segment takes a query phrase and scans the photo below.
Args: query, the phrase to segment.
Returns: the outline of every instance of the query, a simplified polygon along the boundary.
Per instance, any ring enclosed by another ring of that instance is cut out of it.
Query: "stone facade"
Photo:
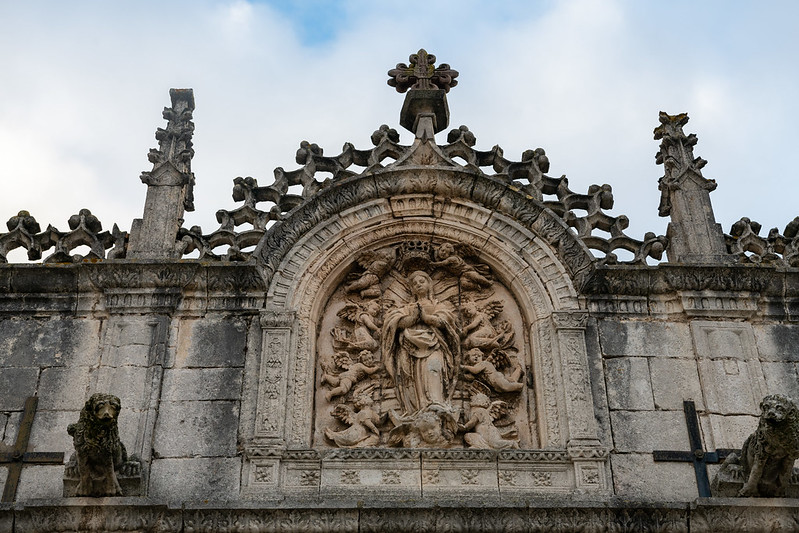
[[[757,425],[760,399],[769,394],[797,395],[799,350],[799,219],[763,238],[756,223],[743,218],[726,236],[714,220],[709,193],[716,185],[701,175],[702,161],[691,154],[697,137],[682,133],[688,116],[660,114],[661,214],[672,218],[667,236],[627,237],[627,219],[606,214],[614,202],[610,185],[591,186],[585,195],[571,191],[565,178],[548,177],[549,161],[540,147],[511,162],[499,150],[475,151],[475,135],[464,126],[450,131],[443,145],[434,136],[448,127],[447,93],[459,74],[422,50],[390,72],[390,85],[407,95],[399,122],[414,135],[411,144],[400,144],[398,131],[383,125],[372,135],[373,149],[363,150],[347,144],[338,156],[325,156],[321,148],[303,141],[297,153],[298,170],[276,169],[274,183],[260,187],[254,178],[235,178],[233,196],[242,206],[217,212],[221,228],[209,234],[181,227],[184,209],[192,209],[191,90],[173,91],[151,170],[141,176],[148,189],[144,213],[130,231],[105,231],[87,209],[70,219],[70,231],[45,230],[24,210],[10,219],[0,239],[0,258],[20,246],[42,264],[0,265],[0,435],[5,448],[15,447],[25,397],[39,396],[27,451],[72,452],[67,427],[95,391],[120,397],[119,437],[142,462],[141,496],[106,499],[62,498],[64,465],[24,464],[13,504],[0,505],[0,529],[18,531],[356,531],[450,530],[575,531],[706,531],[796,529],[799,516],[794,500],[700,499],[692,464],[654,461],[653,451],[691,449],[683,406],[689,400],[697,408],[703,451],[738,448]],[[90,246],[89,255],[70,255],[77,246]]]

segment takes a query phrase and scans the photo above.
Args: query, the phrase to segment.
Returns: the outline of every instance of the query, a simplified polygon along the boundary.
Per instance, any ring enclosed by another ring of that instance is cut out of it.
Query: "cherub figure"
[[[379,300],[373,299],[360,304],[349,300],[337,314],[340,317],[355,323],[351,337],[344,328],[334,328],[331,333],[336,343],[352,351],[368,350],[373,352],[379,348],[379,342],[375,337],[379,338],[382,321],[380,320],[381,304]]]
[[[491,283],[476,267],[467,263],[456,251],[455,247],[450,243],[443,243],[438,248],[435,253],[436,260],[429,265],[436,268],[442,268],[459,277],[461,287],[465,290],[478,290],[482,288],[490,287]],[[458,245],[468,255],[474,255],[470,248],[465,245]]]
[[[345,370],[337,375],[328,372],[328,369],[323,367],[323,372],[321,380],[322,385],[326,383],[334,387],[324,395],[326,399],[329,403],[334,397],[347,394],[350,391],[354,384],[362,380],[368,375],[372,375],[380,369],[380,365],[375,362],[372,352],[364,350],[359,353],[359,362],[353,363],[347,352],[338,352],[334,357],[337,367]]]
[[[338,446],[342,448],[369,447],[378,446],[380,439],[380,433],[376,425],[380,423],[381,418],[373,408],[374,402],[369,392],[364,392],[355,396],[353,401],[356,411],[346,404],[339,404],[331,411],[331,415],[350,427],[340,431],[334,431],[330,428],[326,428],[324,432],[326,438],[332,441]]]
[[[478,306],[476,302],[467,299],[462,303],[461,310],[464,317],[468,322],[463,329],[465,338],[462,344],[464,349],[479,348],[486,352],[502,348],[506,348],[511,344],[514,335],[511,324],[505,320],[498,325],[500,331],[490,322],[502,312],[504,306],[500,300],[492,300],[482,306]]]
[[[457,429],[456,417],[441,405],[433,405],[422,411],[411,416],[402,417],[392,410],[388,414],[395,427],[389,434],[389,445],[401,445],[405,448],[450,448]]]
[[[471,408],[470,419],[464,424],[459,426],[460,430],[466,432],[464,439],[468,446],[474,448],[497,449],[520,448],[515,428],[504,434],[494,425],[494,421],[503,417],[507,411],[507,403],[500,401],[491,402],[486,394],[478,393],[471,396]]]
[[[500,368],[511,365],[506,355],[500,351],[495,351],[489,357],[485,358],[483,352],[478,348],[473,348],[466,352],[465,356],[468,364],[461,367],[476,377],[480,377],[485,381],[497,392],[518,392],[525,386],[521,381],[523,370],[520,365],[516,364],[510,376],[507,376],[495,366],[496,359],[501,359]]]
[[[345,291],[350,292],[359,291],[361,298],[365,299],[370,298],[379,298],[381,295],[380,282],[381,278],[389,272],[395,261],[395,255],[393,251],[381,251],[383,252],[370,251],[360,254],[355,261],[366,270],[360,274],[354,273],[350,275],[351,281],[345,287]]]

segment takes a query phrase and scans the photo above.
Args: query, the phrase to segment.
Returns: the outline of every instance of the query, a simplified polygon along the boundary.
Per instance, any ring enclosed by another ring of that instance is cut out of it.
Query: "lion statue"
[[[760,404],[761,414],[757,430],[747,438],[743,445],[740,456],[734,453],[729,455],[723,465],[740,465],[743,474],[744,484],[737,496],[785,497],[789,485],[795,460],[799,457],[799,409],[791,399],[781,394],[773,394],[765,397]]]
[[[119,398],[109,394],[95,393],[88,400],[81,411],[79,421],[68,426],[67,431],[72,437],[77,457],[77,470],[79,482],[76,492],[76,496],[122,496],[122,490],[117,477],[117,472],[124,467],[128,461],[127,452],[119,436],[117,421],[121,406]]]

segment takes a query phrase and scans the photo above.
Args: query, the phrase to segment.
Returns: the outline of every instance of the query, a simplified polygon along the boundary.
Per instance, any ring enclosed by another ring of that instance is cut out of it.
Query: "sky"
[[[403,96],[386,84],[386,72],[422,47],[461,73],[448,96],[452,129],[464,124],[475,134],[479,151],[501,145],[507,159],[519,160],[524,149],[544,147],[550,160],[550,176],[567,175],[572,191],[584,193],[591,184],[611,184],[616,202],[610,214],[630,217],[629,236],[640,238],[649,231],[664,235],[668,219],[657,216],[661,167],[654,163],[659,143],[652,138],[659,111],[690,114],[685,132],[699,135],[694,154],[709,161],[702,173],[719,184],[711,196],[716,217],[726,233],[743,216],[780,230],[798,214],[799,182],[794,162],[799,130],[794,125],[799,114],[799,2],[718,0],[522,0],[518,1],[434,0],[261,1],[229,0],[153,1],[0,1],[0,222],[25,209],[45,228],[49,224],[66,232],[68,217],[88,207],[109,230],[115,222],[125,231],[142,213],[146,190],[139,173],[152,168],[146,153],[156,146],[155,129],[166,125],[161,115],[170,87],[195,89],[195,212],[185,213],[185,227],[200,225],[206,234],[217,228],[216,210],[235,208],[231,195],[234,177],[251,176],[268,186],[275,167],[297,168],[293,155],[303,139],[320,145],[327,155],[338,155],[345,141],[369,150],[371,133],[384,123],[399,130],[402,144],[410,144],[413,136],[398,125]],[[25,251],[16,250],[10,260],[23,260]],[[444,145],[447,131],[436,137]]]

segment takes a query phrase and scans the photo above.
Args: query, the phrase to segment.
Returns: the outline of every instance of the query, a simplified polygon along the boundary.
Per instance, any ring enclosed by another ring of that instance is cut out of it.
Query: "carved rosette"
[[[405,448],[466,448],[511,449],[538,447],[533,392],[530,388],[531,360],[526,327],[514,297],[467,244],[413,238],[359,253],[324,306],[317,330],[314,438],[314,446],[346,448],[400,447]]]

